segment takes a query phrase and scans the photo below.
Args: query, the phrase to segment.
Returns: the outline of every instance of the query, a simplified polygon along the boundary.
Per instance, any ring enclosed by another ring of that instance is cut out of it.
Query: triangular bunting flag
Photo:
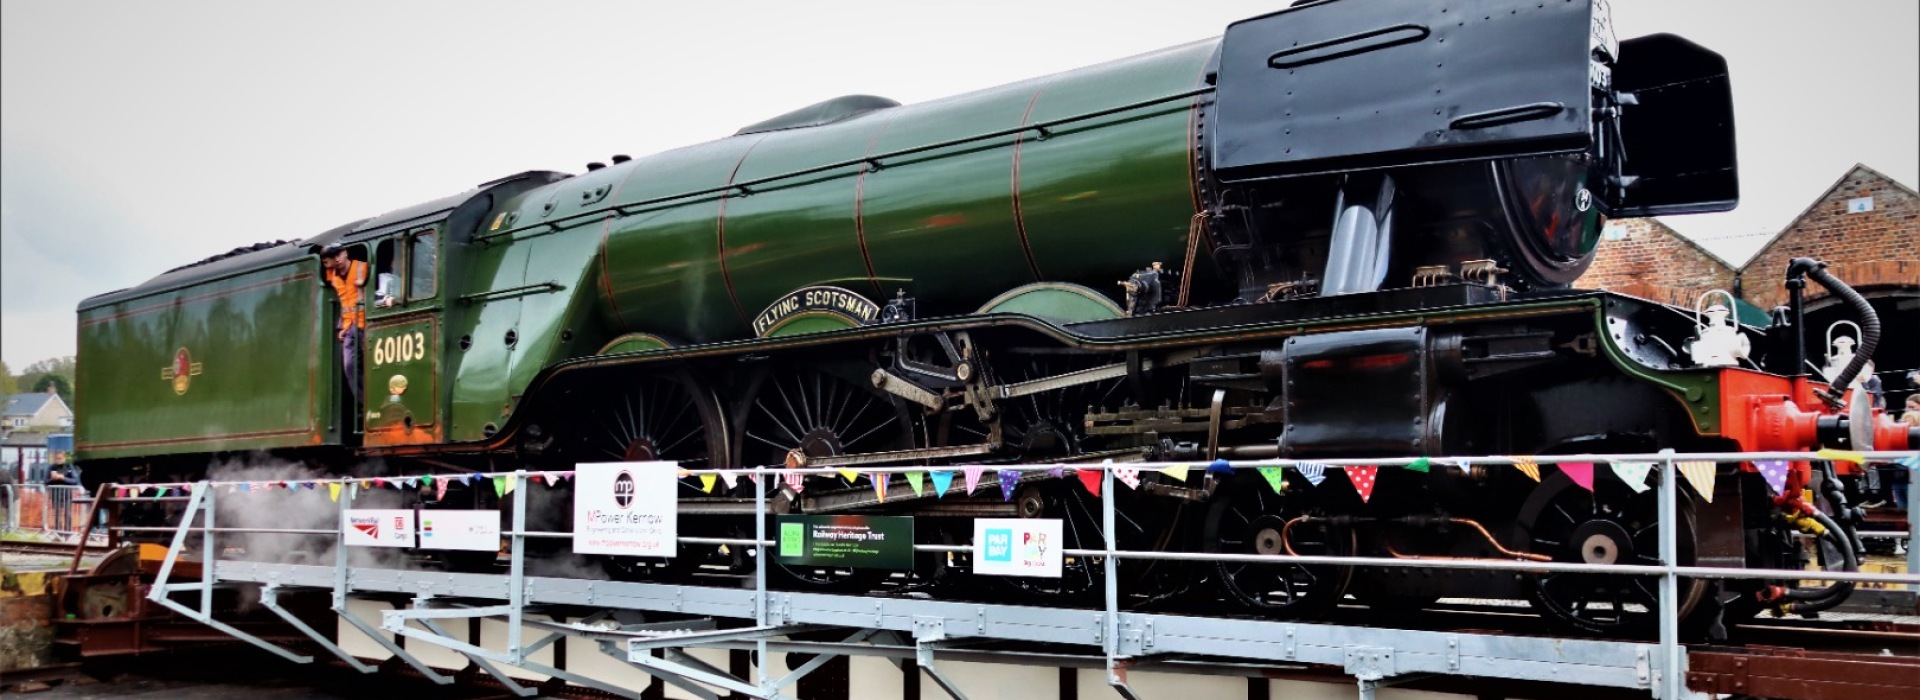
[[[1642,462],[1623,461],[1619,462],[1612,462],[1610,466],[1615,475],[1637,493],[1644,492],[1649,488],[1646,482],[1647,477],[1655,465],[1651,462]]]
[[[388,485],[387,479],[381,478],[373,478],[372,481],[373,485],[379,487],[384,487]]]
[[[1282,467],[1274,466],[1261,466],[1258,470],[1276,494],[1284,491],[1284,471]]]
[[[1207,466],[1207,472],[1211,474],[1226,475],[1230,475],[1234,473],[1234,469],[1226,459],[1216,459]]]
[[[531,482],[537,484],[544,483],[544,474],[536,472],[536,473],[531,474],[529,478]]]
[[[1864,463],[1864,457],[1862,453],[1857,451],[1842,450],[1827,448],[1822,448],[1816,452],[1816,456],[1826,460],[1850,462],[1856,464],[1860,464]]]
[[[546,484],[551,488],[559,485],[564,478],[565,474],[557,472],[545,472]]]
[[[1594,481],[1595,475],[1593,462],[1563,462],[1558,465],[1561,471],[1566,474],[1578,485],[1590,492],[1594,490]]]
[[[336,502],[339,500],[342,484],[335,482],[327,483],[330,500]]]
[[[1516,458],[1514,465],[1518,470],[1526,475],[1536,482],[1540,481],[1540,472],[1537,463],[1533,460],[1525,458]]]
[[[973,494],[981,477],[984,472],[984,467],[974,466],[963,467],[967,495]]]
[[[1102,491],[1103,475],[1100,471],[1088,469],[1076,470],[1076,475],[1085,489],[1095,497],[1099,497]]]
[[[1056,479],[1065,477],[1067,469],[1064,465],[1056,465],[1048,470],[1049,476]]]
[[[1296,465],[1296,469],[1307,479],[1310,484],[1317,487],[1324,481],[1327,465],[1316,463],[1302,463]]]
[[[738,474],[730,470],[721,470],[719,476],[722,481],[729,490],[735,488],[738,482]]]
[[[506,490],[506,476],[494,476],[491,481],[497,496],[504,497]]]
[[[856,483],[860,476],[860,471],[849,469],[837,469],[838,473],[850,484]]]
[[[876,496],[880,502],[884,503],[886,496],[888,487],[891,480],[891,475],[886,473],[875,473],[870,476]]]
[[[796,494],[802,493],[804,490],[805,475],[801,473],[791,471],[783,472],[783,481],[787,488]]]
[[[1165,474],[1179,482],[1185,482],[1190,468],[1186,465],[1165,466],[1160,469],[1161,473]]]
[[[924,495],[924,481],[925,473],[917,471],[913,471],[905,473],[905,478],[917,498]]]
[[[951,484],[953,476],[953,472],[944,470],[935,470],[928,473],[937,498],[942,498],[949,488]]]
[[[1417,472],[1426,473],[1430,472],[1431,462],[1428,458],[1421,457],[1406,465],[1405,470]]]
[[[514,492],[517,486],[518,476],[513,474],[505,475],[505,493],[510,494]]]
[[[435,497],[436,501],[445,499],[445,495],[451,479],[444,477],[436,479],[436,493]]]
[[[699,481],[701,485],[701,490],[706,493],[712,493],[714,487],[717,480],[717,475],[710,473],[703,473],[699,475]]]
[[[1698,461],[1683,461],[1674,463],[1675,466],[1702,498],[1706,502],[1711,503],[1715,486],[1716,470],[1716,464],[1711,461],[1700,460]]]
[[[1360,465],[1343,467],[1350,481],[1362,497],[1363,503],[1368,502],[1375,485],[1378,467],[1371,465]]]
[[[1140,482],[1140,470],[1135,467],[1114,467],[1115,479],[1131,488],[1138,489]]]
[[[1020,472],[1016,470],[1006,469],[998,470],[997,474],[1000,486],[1003,493],[1003,500],[1010,500],[1020,477]]]

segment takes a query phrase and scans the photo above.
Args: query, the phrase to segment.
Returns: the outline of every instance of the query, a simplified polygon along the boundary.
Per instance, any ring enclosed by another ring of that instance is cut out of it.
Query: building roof
[[[1649,224],[1651,229],[1660,232],[1677,240],[1731,271],[1736,271],[1741,269],[1709,250],[1691,238],[1679,232],[1659,219],[1650,217],[1643,219]]]
[[[22,431],[9,434],[4,437],[0,437],[0,447],[46,447],[48,440],[48,434]]]
[[[1865,173],[1891,185],[1897,190],[1912,196],[1920,197],[1920,192],[1862,163],[1856,163],[1853,167],[1844,172],[1785,226],[1769,238],[1767,242],[1755,251],[1739,269],[1744,272],[1746,267],[1758,260],[1790,233],[1796,230],[1805,219],[1819,206],[1830,199],[1838,189],[1857,173]]]
[[[45,393],[27,393],[13,395],[6,398],[4,407],[0,409],[0,415],[13,416],[30,416],[39,412],[50,399],[55,397],[55,394]]]

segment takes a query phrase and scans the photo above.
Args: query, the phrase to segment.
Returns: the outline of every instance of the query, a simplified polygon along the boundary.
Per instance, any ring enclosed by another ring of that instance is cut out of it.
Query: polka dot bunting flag
[[[1378,467],[1370,465],[1343,467],[1349,479],[1361,496],[1364,503],[1369,501],[1375,485]]]

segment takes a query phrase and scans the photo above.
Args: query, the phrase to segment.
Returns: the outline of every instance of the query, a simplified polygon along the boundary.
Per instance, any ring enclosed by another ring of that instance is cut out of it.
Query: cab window
[[[435,229],[426,229],[411,236],[407,297],[411,300],[428,298],[436,295],[437,248],[436,243],[437,239]]]

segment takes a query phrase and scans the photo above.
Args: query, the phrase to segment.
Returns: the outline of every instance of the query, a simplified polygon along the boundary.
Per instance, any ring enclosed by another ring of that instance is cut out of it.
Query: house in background
[[[70,429],[73,424],[72,411],[50,387],[46,393],[15,394],[6,398],[4,406],[0,406],[0,433],[4,433],[25,430],[52,431]]]

